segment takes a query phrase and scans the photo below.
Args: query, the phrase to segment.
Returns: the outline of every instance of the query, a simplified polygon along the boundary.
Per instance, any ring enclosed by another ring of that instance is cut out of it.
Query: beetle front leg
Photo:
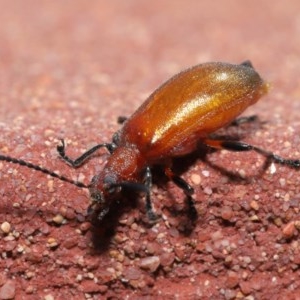
[[[65,154],[65,143],[63,139],[61,140],[61,144],[57,146],[57,150],[60,157],[66,162],[74,168],[76,168],[83,164],[85,161],[91,157],[91,155],[99,149],[103,147],[107,148],[110,153],[112,153],[115,145],[112,143],[107,143],[99,144],[93,147],[82,154],[82,155],[75,159],[74,160],[69,157]]]

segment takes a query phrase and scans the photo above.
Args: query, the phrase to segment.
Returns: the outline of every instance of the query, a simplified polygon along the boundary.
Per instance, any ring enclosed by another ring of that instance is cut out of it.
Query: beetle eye
[[[91,197],[94,202],[103,202],[103,196],[101,192],[99,191],[95,191],[91,193]]]
[[[120,192],[122,188],[120,186],[112,185],[107,185],[105,191],[109,194],[111,195],[112,194]]]
[[[106,192],[110,194],[112,194],[118,191],[119,189],[120,188],[115,185],[116,184],[116,180],[115,177],[107,175],[104,179],[103,181],[104,183],[104,187]]]
[[[110,194],[112,194],[116,192],[116,187],[108,187],[107,192]]]

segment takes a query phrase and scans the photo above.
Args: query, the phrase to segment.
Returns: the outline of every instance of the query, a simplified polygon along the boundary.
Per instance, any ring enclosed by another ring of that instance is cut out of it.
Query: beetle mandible
[[[103,170],[92,179],[91,183],[87,185],[67,178],[45,168],[8,156],[0,155],[0,160],[16,163],[37,170],[78,186],[89,189],[92,201],[90,208],[98,213],[98,220],[102,220],[108,212],[115,197],[123,188],[130,188],[134,190],[144,192],[146,196],[146,210],[150,219],[155,219],[150,197],[150,188],[152,183],[151,166],[158,164],[163,166],[167,177],[183,190],[189,198],[194,191],[190,185],[172,171],[172,158],[183,156],[196,150],[199,143],[218,149],[225,149],[233,151],[255,151],[276,163],[280,163],[295,168],[300,168],[300,159],[286,159],[258,147],[240,141],[230,140],[212,139],[211,134],[234,121],[247,107],[257,102],[268,90],[268,85],[255,70],[249,60],[237,65],[218,62],[204,63],[188,69],[174,76],[152,93],[130,118],[124,120],[122,128],[114,134],[111,143],[102,143],[95,146],[74,160],[68,157],[65,152],[65,145],[64,140],[56,147],[61,158],[74,168],[81,165],[94,153],[101,148],[106,148],[111,154],[106,163]]]

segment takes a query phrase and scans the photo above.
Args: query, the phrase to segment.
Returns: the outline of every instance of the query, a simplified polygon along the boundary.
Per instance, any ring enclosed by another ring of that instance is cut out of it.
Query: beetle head
[[[101,174],[93,177],[92,181],[90,185],[89,190],[92,202],[89,208],[89,214],[97,214],[97,220],[100,221],[106,216],[115,197],[121,190],[120,186],[116,185],[117,180],[114,176]]]
[[[117,147],[109,158],[104,168],[99,175],[95,175],[89,187],[89,189],[92,200],[92,204],[90,207],[92,213],[98,213],[97,219],[101,221],[109,211],[110,208],[117,195],[121,192],[122,188],[132,188],[136,190],[145,190],[144,185],[137,182],[140,180],[138,171],[142,169],[139,158],[140,156],[139,152],[134,148],[126,147]]]

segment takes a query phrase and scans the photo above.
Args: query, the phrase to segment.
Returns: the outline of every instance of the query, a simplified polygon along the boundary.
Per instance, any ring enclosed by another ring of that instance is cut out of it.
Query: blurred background
[[[242,2],[237,0],[221,1],[198,1],[194,0],[180,1],[165,0],[161,1],[114,0],[110,1],[55,1],[17,0],[15,1],[0,1],[0,16],[2,25],[0,29],[0,86],[1,120],[9,120],[21,112],[29,115],[35,110],[33,122],[43,122],[44,116],[37,107],[66,110],[72,109],[75,115],[81,114],[77,108],[84,104],[81,110],[87,110],[91,116],[107,117],[117,105],[118,113],[129,114],[161,83],[180,70],[199,63],[210,61],[221,61],[237,63],[249,58],[264,78],[273,83],[274,89],[272,107],[284,102],[296,108],[300,107],[293,102],[299,99],[300,41],[300,1],[292,0],[287,3],[280,1],[260,1]],[[261,104],[264,110],[268,105]]]

